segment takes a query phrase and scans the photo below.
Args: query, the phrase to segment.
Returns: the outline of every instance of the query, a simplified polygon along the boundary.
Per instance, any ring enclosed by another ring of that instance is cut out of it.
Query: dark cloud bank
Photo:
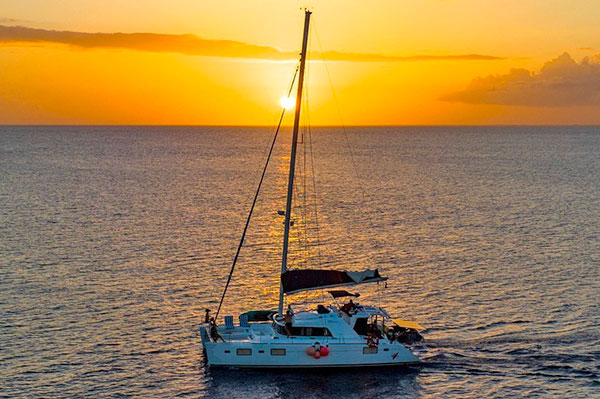
[[[275,60],[289,60],[298,58],[297,52],[285,52],[272,47],[255,45],[229,40],[215,40],[203,39],[191,34],[178,35],[149,33],[90,33],[66,31],[45,30],[19,26],[6,26],[0,25],[0,43],[33,42],[44,42],[57,43],[75,46],[82,48],[115,48],[156,52],[167,52],[198,56],[210,56]],[[377,54],[351,53],[330,51],[320,54],[313,52],[317,59],[321,57],[330,61],[377,62],[422,61],[447,60],[479,60],[483,61],[504,59],[495,56],[476,54],[439,55],[392,56]]]
[[[513,69],[507,74],[476,78],[464,90],[444,95],[442,100],[476,104],[493,104],[523,106],[563,106],[600,105],[600,55],[591,58],[586,56],[579,64],[573,60],[569,54],[565,52],[558,57],[545,63],[539,73],[531,72],[525,69]]]

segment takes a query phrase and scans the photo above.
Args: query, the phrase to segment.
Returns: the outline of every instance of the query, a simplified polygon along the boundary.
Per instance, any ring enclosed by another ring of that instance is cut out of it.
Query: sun
[[[288,110],[294,108],[295,104],[295,99],[290,97],[281,97],[280,100],[280,104],[284,109]]]

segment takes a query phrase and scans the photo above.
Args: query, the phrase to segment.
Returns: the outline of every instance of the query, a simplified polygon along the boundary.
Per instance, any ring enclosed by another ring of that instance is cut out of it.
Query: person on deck
[[[344,304],[341,309],[344,312],[349,315],[351,314],[349,313],[357,308],[357,307],[355,303],[354,303],[351,298],[348,303]]]
[[[211,317],[209,322],[210,326],[210,335],[214,342],[217,342],[219,338],[221,341],[226,342],[223,338],[218,332],[217,326],[214,317]]]
[[[352,311],[356,309],[357,307],[355,303],[354,303],[352,299],[350,299],[348,304],[350,309],[348,310]]]

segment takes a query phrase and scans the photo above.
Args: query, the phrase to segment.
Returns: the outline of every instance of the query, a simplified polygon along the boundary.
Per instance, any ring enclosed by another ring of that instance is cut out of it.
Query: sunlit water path
[[[313,129],[321,254],[314,248],[294,258],[295,265],[307,259],[311,266],[380,267],[391,279],[388,287],[365,287],[362,302],[380,301],[394,314],[426,325],[426,343],[414,349],[424,361],[423,367],[391,370],[305,373],[205,370],[197,328],[205,307],[215,308],[248,210],[271,133],[270,129],[183,127],[0,127],[0,397],[161,397],[262,398],[405,397],[424,398],[506,397],[577,398],[600,397],[600,129],[595,127],[455,127],[351,128],[348,133],[358,173],[357,179],[341,129]],[[282,229],[278,210],[283,209],[290,132],[281,138],[224,310],[225,314],[275,305]]]

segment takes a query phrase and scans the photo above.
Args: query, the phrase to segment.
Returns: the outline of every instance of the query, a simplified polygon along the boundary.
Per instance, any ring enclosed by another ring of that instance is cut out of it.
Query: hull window
[[[286,349],[281,348],[274,348],[270,350],[270,354],[273,356],[285,356],[286,354]]]
[[[376,347],[364,347],[363,350],[363,354],[377,354],[378,352],[378,348]]]
[[[236,354],[239,356],[248,356],[252,355],[252,349],[248,348],[239,348],[236,350]]]
[[[299,336],[320,337],[332,337],[331,332],[327,328],[317,327],[292,327],[290,332],[292,336]]]

